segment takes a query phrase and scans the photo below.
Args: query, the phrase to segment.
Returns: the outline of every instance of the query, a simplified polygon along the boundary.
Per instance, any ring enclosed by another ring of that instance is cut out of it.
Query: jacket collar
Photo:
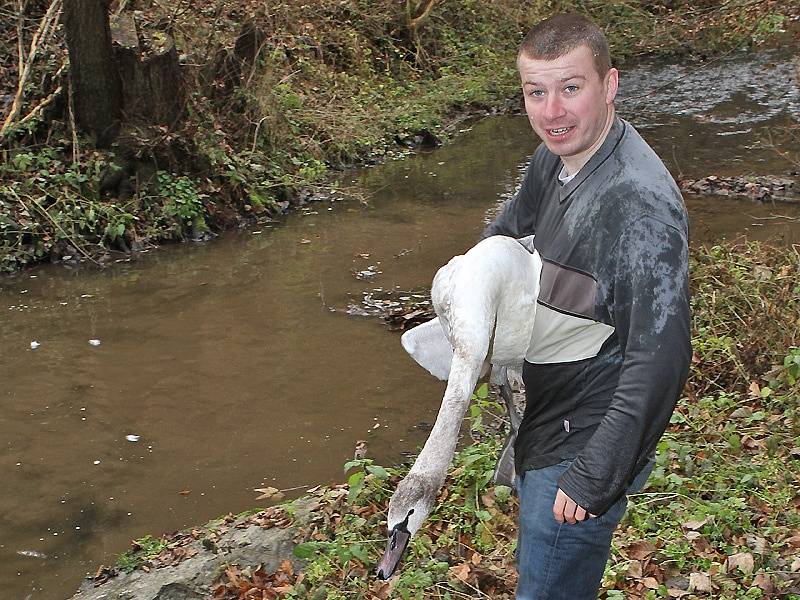
[[[576,189],[595,171],[609,158],[622,139],[624,135],[627,125],[621,118],[615,116],[611,127],[603,143],[584,166],[580,170],[574,178],[566,184],[560,187],[559,194],[559,199],[561,203],[567,200]]]

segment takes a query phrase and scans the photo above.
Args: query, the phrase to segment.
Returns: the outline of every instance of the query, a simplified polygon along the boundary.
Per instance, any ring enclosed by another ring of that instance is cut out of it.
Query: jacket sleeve
[[[537,187],[534,181],[536,170],[534,163],[535,153],[527,168],[521,185],[513,197],[504,204],[495,220],[486,227],[481,235],[481,239],[496,235],[503,235],[515,238],[520,238],[535,233],[535,220],[538,207],[537,199],[539,195],[534,193]]]
[[[585,447],[559,481],[562,490],[590,513],[601,515],[621,496],[653,450],[667,426],[686,379],[691,358],[689,293],[688,286],[688,248],[686,232],[651,217],[642,217],[633,223],[620,237],[610,260],[614,287],[613,300],[609,310],[613,318],[623,357],[618,383],[607,412]]]

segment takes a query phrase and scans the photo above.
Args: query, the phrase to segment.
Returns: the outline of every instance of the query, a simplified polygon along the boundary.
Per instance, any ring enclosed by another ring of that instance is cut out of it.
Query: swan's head
[[[419,473],[409,473],[398,486],[389,504],[387,520],[388,537],[387,546],[383,556],[377,567],[377,577],[385,580],[392,576],[398,565],[411,538],[420,528],[422,524],[431,512],[439,487],[432,478]]]

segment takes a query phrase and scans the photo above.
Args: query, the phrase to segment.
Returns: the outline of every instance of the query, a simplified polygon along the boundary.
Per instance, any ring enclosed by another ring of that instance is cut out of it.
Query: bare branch
[[[61,10],[61,0],[53,0],[41,21],[38,29],[31,41],[30,49],[26,57],[22,60],[23,47],[20,34],[19,47],[21,66],[18,76],[17,91],[11,105],[11,109],[0,129],[0,137],[4,136],[15,121],[20,112],[23,100],[25,87],[30,77],[33,64],[40,46],[46,44],[60,16]],[[19,6],[23,6],[22,1]]]

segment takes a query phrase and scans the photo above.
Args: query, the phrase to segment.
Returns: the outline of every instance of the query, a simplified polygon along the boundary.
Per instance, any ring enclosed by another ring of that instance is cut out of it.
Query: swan
[[[377,578],[388,579],[393,574],[411,537],[417,532],[431,511],[454,454],[461,422],[478,379],[491,369],[491,381],[501,384],[501,394],[508,408],[511,419],[511,433],[503,448],[495,475],[495,481],[510,484],[513,479],[513,441],[520,421],[513,407],[509,379],[520,372],[532,336],[542,262],[533,245],[533,235],[519,240],[504,236],[491,236],[481,241],[464,254],[453,258],[437,272],[433,280],[431,298],[437,317],[406,332],[402,337],[402,346],[417,362],[435,376],[448,382],[435,423],[423,448],[407,475],[399,484],[389,503],[387,519],[388,540],[386,550],[377,568]]]

